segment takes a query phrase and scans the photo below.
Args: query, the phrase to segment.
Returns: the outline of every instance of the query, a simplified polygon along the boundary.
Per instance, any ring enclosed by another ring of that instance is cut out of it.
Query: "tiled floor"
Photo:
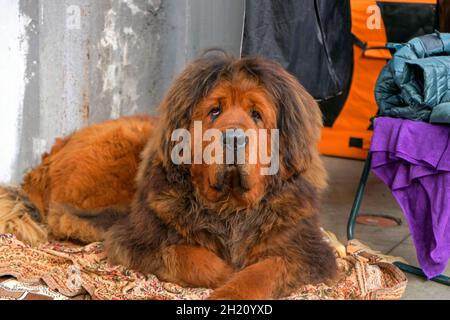
[[[372,248],[394,256],[401,256],[411,263],[417,265],[415,250],[410,237],[408,227],[400,209],[390,192],[380,180],[371,174],[367,187],[361,209],[362,214],[381,214],[401,218],[402,223],[399,227],[385,228],[357,225],[356,232],[356,238]],[[351,208],[364,163],[360,161],[323,157],[324,161],[329,173],[329,181],[330,185],[324,197],[322,212],[322,224],[326,229],[335,233],[342,242],[346,242],[346,228],[348,216]],[[409,283],[403,299],[450,299],[450,287],[435,283],[413,275],[408,274]],[[450,268],[447,268],[446,274],[450,276]]]

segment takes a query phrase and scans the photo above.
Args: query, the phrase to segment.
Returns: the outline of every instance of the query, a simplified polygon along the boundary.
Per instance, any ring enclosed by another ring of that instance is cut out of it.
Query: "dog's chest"
[[[191,234],[197,244],[211,249],[224,259],[236,267],[241,267],[245,262],[247,256],[257,242],[260,234],[258,226],[250,223],[244,216],[226,216],[208,215],[199,223],[195,224]]]

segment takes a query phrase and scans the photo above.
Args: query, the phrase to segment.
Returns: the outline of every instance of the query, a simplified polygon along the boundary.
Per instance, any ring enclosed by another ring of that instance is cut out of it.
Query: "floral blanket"
[[[34,249],[24,244],[11,235],[0,235],[0,300],[34,300],[39,299],[56,300],[79,299],[122,300],[154,299],[161,300],[200,300],[208,297],[212,290],[183,288],[174,284],[161,282],[153,275],[146,276],[119,266],[110,266],[106,261],[102,243],[94,243],[82,248],[69,244],[49,243]],[[375,299],[379,300],[392,299],[400,299],[404,292],[407,282],[406,276],[385,257],[369,249],[358,242],[350,242],[347,246],[337,245],[336,252],[340,269],[345,273],[345,277],[334,287],[329,287],[324,284],[316,286],[304,286],[287,299],[295,300],[306,299]]]

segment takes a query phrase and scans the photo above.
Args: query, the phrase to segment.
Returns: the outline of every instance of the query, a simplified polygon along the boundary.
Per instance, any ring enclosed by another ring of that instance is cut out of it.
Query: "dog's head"
[[[172,173],[182,170],[189,175],[196,192],[208,203],[219,203],[225,201],[236,208],[253,206],[259,203],[274,180],[280,181],[303,175],[319,188],[324,185],[324,175],[316,147],[319,138],[322,121],[318,106],[297,80],[279,65],[264,58],[254,57],[235,59],[223,53],[210,53],[190,64],[175,81],[162,103],[160,107],[161,119],[156,141],[160,158],[166,171]],[[178,163],[173,156],[183,159]]]

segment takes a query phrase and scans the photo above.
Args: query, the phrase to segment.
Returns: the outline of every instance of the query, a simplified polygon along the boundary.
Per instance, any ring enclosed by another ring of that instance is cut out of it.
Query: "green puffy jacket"
[[[377,81],[375,93],[381,116],[397,117],[434,123],[450,123],[450,34],[436,33],[415,38],[404,45],[395,45],[397,51],[392,59],[382,71]]]

